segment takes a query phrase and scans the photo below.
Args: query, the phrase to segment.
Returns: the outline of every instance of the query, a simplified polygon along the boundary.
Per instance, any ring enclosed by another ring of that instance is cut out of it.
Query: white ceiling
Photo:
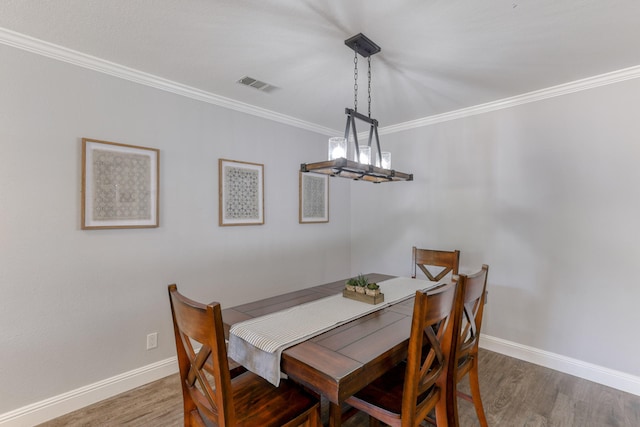
[[[640,65],[640,0],[328,0],[0,0],[0,27],[214,94],[331,129],[344,128],[344,107],[353,107],[353,53],[343,42],[360,31],[382,47],[381,53],[373,56],[372,115],[384,127],[486,103],[617,70]],[[245,74],[271,84],[277,88],[264,92],[235,83]],[[366,113],[366,59],[360,58],[359,111]]]

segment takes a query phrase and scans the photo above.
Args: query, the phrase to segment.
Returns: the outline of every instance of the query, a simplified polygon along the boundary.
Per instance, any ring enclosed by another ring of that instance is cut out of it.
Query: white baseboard
[[[33,426],[93,404],[100,401],[178,372],[178,366],[176,356],[170,358],[82,387],[17,409],[0,415],[0,427],[22,427]]]
[[[0,427],[23,427],[36,425],[108,398],[173,374],[178,371],[176,356],[71,391],[0,415]],[[635,376],[564,356],[483,334],[479,343],[482,348],[542,366],[640,396],[640,377]]]
[[[564,356],[494,337],[481,335],[479,347],[492,351],[565,373],[629,393],[640,396],[640,377]]]

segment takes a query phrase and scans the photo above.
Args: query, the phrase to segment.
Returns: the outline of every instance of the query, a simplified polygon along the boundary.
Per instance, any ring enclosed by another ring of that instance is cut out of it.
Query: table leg
[[[341,406],[336,404],[332,402],[330,402],[329,411],[329,427],[340,427],[342,423],[342,415]]]

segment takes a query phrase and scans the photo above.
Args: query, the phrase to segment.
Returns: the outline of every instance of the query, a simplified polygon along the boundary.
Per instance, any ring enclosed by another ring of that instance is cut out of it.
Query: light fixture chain
[[[369,56],[368,59],[368,115],[370,119],[371,117],[371,56]]]
[[[357,42],[354,46],[354,111],[358,112],[357,111],[357,107],[358,101],[357,97],[358,87],[358,47]]]

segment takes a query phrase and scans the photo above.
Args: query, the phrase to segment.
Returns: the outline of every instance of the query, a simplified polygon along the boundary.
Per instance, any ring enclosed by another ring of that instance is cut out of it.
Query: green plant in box
[[[369,283],[367,278],[363,275],[359,274],[357,278],[355,279],[356,283],[356,292],[365,294],[364,293],[366,288]]]
[[[380,294],[380,288],[378,284],[376,283],[368,283],[366,287],[366,294],[371,296],[375,296],[379,294]]]
[[[351,278],[346,281],[345,286],[348,291],[355,291],[355,289],[357,285],[356,279],[355,278]]]

